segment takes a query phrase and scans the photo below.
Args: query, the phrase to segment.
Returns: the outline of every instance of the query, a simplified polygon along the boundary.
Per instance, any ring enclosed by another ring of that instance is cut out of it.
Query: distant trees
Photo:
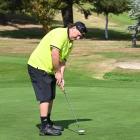
[[[44,1],[46,0],[42,1],[43,0],[36,0],[34,1],[29,1],[27,9],[28,9],[28,13],[29,11],[39,22],[39,23],[43,25],[43,30],[46,32],[48,32],[50,29],[52,22],[53,19],[55,14],[55,10],[52,8],[51,7],[47,1],[48,0]]]
[[[136,47],[137,34],[140,32],[140,0],[133,0],[131,3],[130,7],[131,9],[129,13],[130,18],[136,20],[136,24],[129,26],[128,29],[133,32],[132,37],[132,47]]]
[[[130,7],[131,9],[129,13],[129,16],[133,19],[137,20],[139,23],[140,19],[140,0],[132,0],[131,3]]]
[[[7,8],[7,3],[6,5],[5,0],[0,0],[0,23],[5,24],[6,24],[6,19],[5,14],[4,14]]]
[[[93,3],[90,3],[90,0],[80,0],[82,1],[77,1],[79,2],[75,3],[75,6],[78,10],[79,8],[79,11],[83,14],[85,19],[89,19],[88,18],[91,14],[94,8]]]
[[[55,14],[56,13],[60,10],[62,14],[62,16],[64,27],[66,27],[71,23],[73,23],[73,5],[76,4],[76,5],[85,16],[85,18],[88,18],[88,15],[91,13],[87,10],[89,9],[85,9],[83,2],[87,2],[89,0],[0,0],[0,22],[5,24],[6,22],[6,16],[4,16],[8,13],[13,14],[17,13],[17,11],[20,13],[25,13],[29,15],[31,15],[36,18],[39,23],[43,25],[43,28],[45,32],[49,31],[52,25]]]
[[[77,7],[79,9],[86,19],[88,18],[88,17],[91,13],[90,14],[91,8],[92,6],[89,4],[90,6],[84,6],[88,4],[86,3],[89,3],[89,1],[90,0],[63,0],[61,1],[65,3],[65,6],[61,8],[61,10],[63,21],[64,27],[66,27],[71,23],[73,23],[73,6]]]
[[[21,10],[22,8],[22,0],[0,0],[0,13],[9,12],[9,11],[13,13],[17,10]]]
[[[65,28],[66,26],[67,28],[68,24],[73,23],[73,5],[74,5],[83,13],[85,18],[88,19],[88,17],[91,13],[91,10],[93,10],[99,14],[104,14],[106,18],[105,31],[105,39],[108,39],[108,15],[111,13],[115,14],[119,14],[129,9],[131,7],[127,6],[130,5],[130,0],[0,0],[0,20],[5,20],[4,15],[4,14],[9,12],[14,13],[17,11],[27,13],[30,15],[31,15],[37,19],[43,26],[44,31],[46,32],[51,28],[55,14],[59,10],[61,11],[64,25]],[[138,1],[140,0],[136,0],[134,1]]]
[[[34,14],[35,15],[37,16],[38,15],[42,14],[42,16],[41,17],[40,16],[38,16],[38,19],[40,21],[40,23],[42,23],[44,28],[45,27],[46,29],[45,29],[47,31],[50,27],[48,27],[48,29],[46,27],[47,27],[47,23],[48,25],[51,25],[52,21],[53,21],[54,14],[55,15],[56,11],[61,10],[62,18],[63,19],[63,25],[64,25],[64,27],[67,27],[69,24],[73,23],[73,6],[75,3],[77,6],[79,6],[80,10],[83,11],[84,16],[85,15],[85,18],[87,18],[90,13],[88,10],[88,8],[86,9],[84,8],[83,4],[84,2],[88,2],[88,0],[36,0],[36,1],[27,0],[30,1],[30,3],[33,3],[31,4],[34,8],[33,8],[33,11],[31,7],[31,13],[36,13]],[[42,9],[42,12],[38,8]],[[35,5],[38,6],[35,8]],[[40,11],[41,13],[39,14],[39,11]],[[35,3],[38,3],[38,4],[35,4]],[[42,6],[39,6],[41,4]],[[44,11],[44,14],[43,14],[43,11]],[[46,24],[46,27],[45,27]],[[45,12],[47,12],[45,13]],[[45,16],[45,15],[47,15]],[[43,17],[41,18],[41,17]],[[47,17],[45,18],[45,17]],[[49,19],[47,20],[47,19]],[[44,21],[45,20],[45,22]],[[40,18],[39,17],[40,17]],[[50,22],[49,22],[50,21]]]
[[[116,14],[117,15],[124,12],[125,10],[126,12],[129,8],[130,0],[93,0],[93,2],[95,9],[94,9],[98,14],[102,14],[102,13],[104,14],[106,18],[105,31],[105,39],[108,39],[108,17],[110,13]]]
[[[14,11],[18,11],[16,10],[21,11],[22,9],[22,0],[0,0],[0,23],[5,24],[7,23],[6,14],[8,13],[12,13],[12,14],[16,12]]]

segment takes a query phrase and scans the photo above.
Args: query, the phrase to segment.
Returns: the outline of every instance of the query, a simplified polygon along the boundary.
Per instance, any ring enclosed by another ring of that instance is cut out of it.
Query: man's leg
[[[61,126],[57,125],[55,125],[51,119],[51,113],[53,105],[53,101],[54,100],[50,101],[49,105],[48,110],[47,120],[48,122],[52,127],[53,128],[57,130],[63,131],[65,129]]]
[[[51,121],[51,117],[50,119],[52,108],[53,104],[53,100],[51,101],[50,102],[48,108],[47,119],[50,124]]]
[[[48,123],[50,122],[50,117],[53,104],[53,101],[49,101],[51,102],[41,102],[39,108],[40,106],[40,115],[42,127],[43,125],[45,127],[47,124]]]
[[[28,66],[28,70],[32,83],[35,93],[37,100],[38,101],[40,101],[39,107],[40,113],[41,124],[40,129],[40,135],[51,135],[56,136],[61,135],[61,131],[57,130],[52,127],[53,126],[49,124],[47,120],[47,116],[49,112],[49,110],[51,111],[51,109],[50,109],[49,108],[51,100],[53,100],[52,96],[53,92],[52,93],[53,86],[52,88],[51,81],[52,77],[51,77],[45,73],[44,72],[44,71],[37,69],[29,65]],[[51,106],[50,108],[53,108],[52,107],[52,103]]]
[[[40,109],[40,114],[41,124],[43,128],[46,127],[46,126],[48,122],[47,117],[49,110],[49,104],[51,103],[47,102],[41,102],[39,107]]]
[[[48,102],[41,102],[40,105],[40,116],[43,116],[44,117],[48,115],[49,111],[49,107],[50,103]]]
[[[58,130],[52,127],[51,123],[50,125],[49,123],[48,116],[47,118],[49,110],[49,106],[51,106],[52,109],[52,103],[50,102],[41,102],[39,108],[40,106],[40,116],[41,122],[40,135],[53,135],[58,136],[56,135],[61,135],[61,132]]]
[[[53,104],[53,100],[51,101],[50,101],[48,110],[48,114],[46,115],[51,114]]]

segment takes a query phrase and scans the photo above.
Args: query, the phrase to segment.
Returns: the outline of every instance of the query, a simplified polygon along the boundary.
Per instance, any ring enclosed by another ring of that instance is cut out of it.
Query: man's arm
[[[66,61],[62,61],[61,63],[60,61],[61,69],[61,73],[64,80],[64,73],[65,69]]]
[[[61,70],[62,78],[62,82],[61,87],[63,91],[64,89],[64,83],[65,85],[64,77],[64,73],[65,69],[66,61],[64,61],[60,63],[61,65]]]
[[[60,56],[59,51],[61,51],[57,48],[53,47],[52,50],[51,54],[52,56],[52,62],[54,70],[55,73],[61,71],[61,70],[60,67],[61,69],[60,60]]]
[[[63,90],[64,90],[64,74],[66,61],[64,61],[60,62],[60,50],[57,48],[53,47],[52,50],[52,61],[54,69],[55,75],[55,77],[57,81],[56,82],[59,87]]]
[[[52,50],[52,54],[51,52],[52,58],[52,62],[55,74],[57,82],[57,83],[59,86],[62,80],[61,69],[60,61],[59,50],[59,49],[53,47]]]

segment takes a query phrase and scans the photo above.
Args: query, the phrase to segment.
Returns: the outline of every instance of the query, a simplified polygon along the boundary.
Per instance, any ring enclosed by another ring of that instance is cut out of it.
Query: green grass
[[[117,69],[116,69],[111,72],[105,74],[104,77],[106,79],[114,80],[123,81],[128,81],[132,82],[130,81],[140,82],[140,71],[128,70],[124,70],[119,68]]]
[[[140,93],[139,95],[140,87],[140,71],[116,69],[110,72],[107,72],[104,76],[104,80],[95,79],[91,77],[85,66],[87,63],[91,64],[95,61],[99,62],[104,58],[120,60],[121,59],[140,59],[139,53],[132,53],[113,51],[109,51],[105,52],[97,51],[97,47],[100,50],[105,45],[106,49],[113,46],[111,41],[106,44],[101,44],[93,41],[88,40],[89,41],[80,41],[75,44],[79,47],[85,47],[86,52],[86,46],[92,47],[94,55],[90,57],[91,53],[87,52],[88,56],[81,54],[77,60],[75,56],[72,63],[66,71],[65,79],[66,87],[66,91],[69,95],[70,100],[75,112],[77,115],[81,129],[86,129],[86,135],[79,136],[71,130],[76,130],[74,118],[69,110],[67,103],[62,92],[57,87],[57,93],[52,114],[52,118],[56,123],[64,126],[65,130],[62,136],[58,137],[49,137],[51,136],[41,137],[38,134],[38,129],[34,126],[40,122],[39,117],[38,103],[36,101],[29,77],[27,73],[27,63],[29,54],[19,53],[9,53],[8,51],[4,53],[0,53],[0,118],[0,140],[38,140],[42,139],[55,140],[126,140],[140,140],[139,130],[140,132],[140,110],[139,112],[140,104]],[[38,43],[38,40],[11,40],[7,39],[0,42],[0,47],[12,47],[16,46],[23,47],[32,47]],[[112,29],[112,38],[117,40],[126,40],[128,39],[121,34],[114,35],[119,32]],[[120,42],[116,43],[116,41],[114,47],[119,48],[122,43],[125,47],[125,42]],[[102,29],[98,29],[98,34],[93,33],[98,38],[102,39],[99,34]],[[5,36],[15,34],[6,32],[5,31]],[[19,37],[26,37],[24,34]],[[98,58],[96,55],[102,56]],[[91,72],[95,72],[91,68]],[[94,52],[95,47],[97,52]],[[35,37],[39,38],[40,36]]]
[[[67,103],[62,92],[57,88],[57,94],[52,115],[53,120],[58,124],[64,125],[65,130],[62,136],[58,137],[40,137],[38,134],[38,129],[34,126],[39,123],[39,114],[38,107],[30,81],[27,74],[26,66],[27,58],[21,57],[5,56],[1,56],[0,62],[1,66],[0,79],[0,114],[0,128],[1,132],[0,139],[5,140],[13,139],[16,140],[29,140],[33,139],[36,140],[40,139],[65,140],[83,140],[87,139],[92,140],[125,140],[136,140],[140,139],[139,131],[140,131],[139,123],[140,119],[139,118],[140,114],[139,109],[140,108],[139,81],[136,80],[138,75],[134,76],[133,80],[123,80],[121,75],[112,74],[110,78],[105,78],[108,80],[100,80],[92,79],[88,73],[83,73],[81,69],[81,71],[76,71],[75,69],[71,68],[66,71],[66,90],[69,95],[70,100],[78,117],[79,123],[82,129],[86,129],[86,135],[81,136],[76,134],[72,131],[77,129],[74,124],[74,118],[70,112],[68,108]],[[130,79],[132,78],[131,73],[128,74]],[[119,78],[117,79],[114,78],[114,75]]]
[[[119,52],[115,51],[117,52],[98,52],[95,54],[99,54],[108,58],[122,59],[125,58],[125,59],[127,58],[130,59],[128,58],[135,59],[139,59],[140,58],[140,54],[138,53],[133,53],[123,52]]]
[[[114,22],[122,26],[126,26],[131,25],[135,23],[135,20],[130,19],[129,15],[127,14],[129,13],[122,13],[124,14],[117,15],[111,14],[109,15],[109,19],[113,22]]]
[[[97,140],[103,139],[106,140],[125,140],[123,139],[132,140],[137,140],[140,138],[139,131],[140,130],[139,123],[139,114],[140,101],[139,88],[134,89],[132,88],[110,88],[108,84],[108,87],[67,87],[66,89],[69,94],[69,97],[76,113],[78,117],[81,128],[86,130],[86,135],[80,136],[70,130],[76,130],[74,123],[74,119],[69,110],[63,94],[58,90],[57,97],[52,115],[57,124],[61,124],[66,128],[61,137],[38,137],[38,129],[34,126],[39,123],[38,110],[37,103],[36,105],[34,94],[31,87],[23,87],[1,88],[0,90],[1,108],[0,106],[1,112],[0,120],[1,126],[1,134],[0,138],[3,140],[15,139],[16,140],[45,139],[72,140],[74,139],[79,140],[84,140],[88,138],[90,140],[94,139]]]
[[[0,31],[0,36],[4,37],[15,38],[30,38],[41,39],[44,35],[43,31],[42,30],[42,29],[37,28],[33,27],[35,28],[31,28],[21,29],[23,28],[19,29],[21,28],[12,31],[8,30],[4,31]]]

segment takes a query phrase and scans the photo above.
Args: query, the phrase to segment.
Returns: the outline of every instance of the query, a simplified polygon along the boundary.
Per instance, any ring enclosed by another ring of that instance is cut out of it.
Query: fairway
[[[79,135],[73,131],[77,130],[74,118],[70,112],[66,101],[62,92],[57,88],[57,93],[54,110],[52,116],[54,113],[53,120],[58,124],[62,124],[65,129],[62,136],[58,137],[40,137],[38,134],[38,130],[35,125],[39,123],[38,108],[34,95],[33,89],[26,73],[26,61],[28,60],[23,57],[15,57],[11,56],[5,57],[3,56],[1,60],[1,64],[6,63],[9,65],[8,69],[3,66],[1,69],[3,72],[0,87],[1,85],[0,92],[0,110],[2,115],[0,117],[0,140],[7,140],[12,139],[17,140],[46,139],[74,140],[84,140],[88,138],[90,140],[129,140],[136,140],[140,139],[139,131],[140,129],[139,123],[140,121],[139,115],[140,117],[139,107],[140,109],[140,97],[139,90],[140,92],[139,82],[135,81],[124,81],[98,80],[89,78],[81,73],[80,79],[78,78],[79,76],[76,71],[70,70],[66,72],[66,90],[69,95],[70,99],[78,118],[81,129],[86,129],[86,135]],[[71,77],[72,75],[76,78]]]
[[[89,21],[81,18],[81,14],[77,13],[75,20],[81,19],[89,27],[88,39],[74,42],[74,48],[68,60],[65,78],[65,88],[75,113],[79,121],[80,129],[86,130],[85,135],[80,135],[76,134],[77,128],[75,124],[75,119],[70,111],[64,95],[58,87],[57,92],[52,113],[52,118],[55,123],[61,125],[65,128],[61,136],[56,137],[48,136],[43,137],[39,136],[39,131],[36,125],[40,123],[39,111],[35,96],[27,71],[27,62],[30,54],[35,48],[42,37],[42,33],[39,26],[34,32],[30,25],[25,31],[20,28],[16,29],[13,27],[1,26],[0,35],[1,36],[0,41],[0,140],[140,140],[140,69],[130,68],[130,69],[119,67],[119,64],[140,64],[140,49],[139,47],[140,41],[137,40],[138,48],[131,48],[130,33],[126,32],[126,25],[130,23],[129,19],[124,15],[118,18],[119,17],[112,16],[109,25],[110,40],[104,40],[103,34],[104,30],[104,20],[102,16],[89,17]],[[29,27],[31,30],[27,31]],[[117,22],[114,20],[120,20]]]

